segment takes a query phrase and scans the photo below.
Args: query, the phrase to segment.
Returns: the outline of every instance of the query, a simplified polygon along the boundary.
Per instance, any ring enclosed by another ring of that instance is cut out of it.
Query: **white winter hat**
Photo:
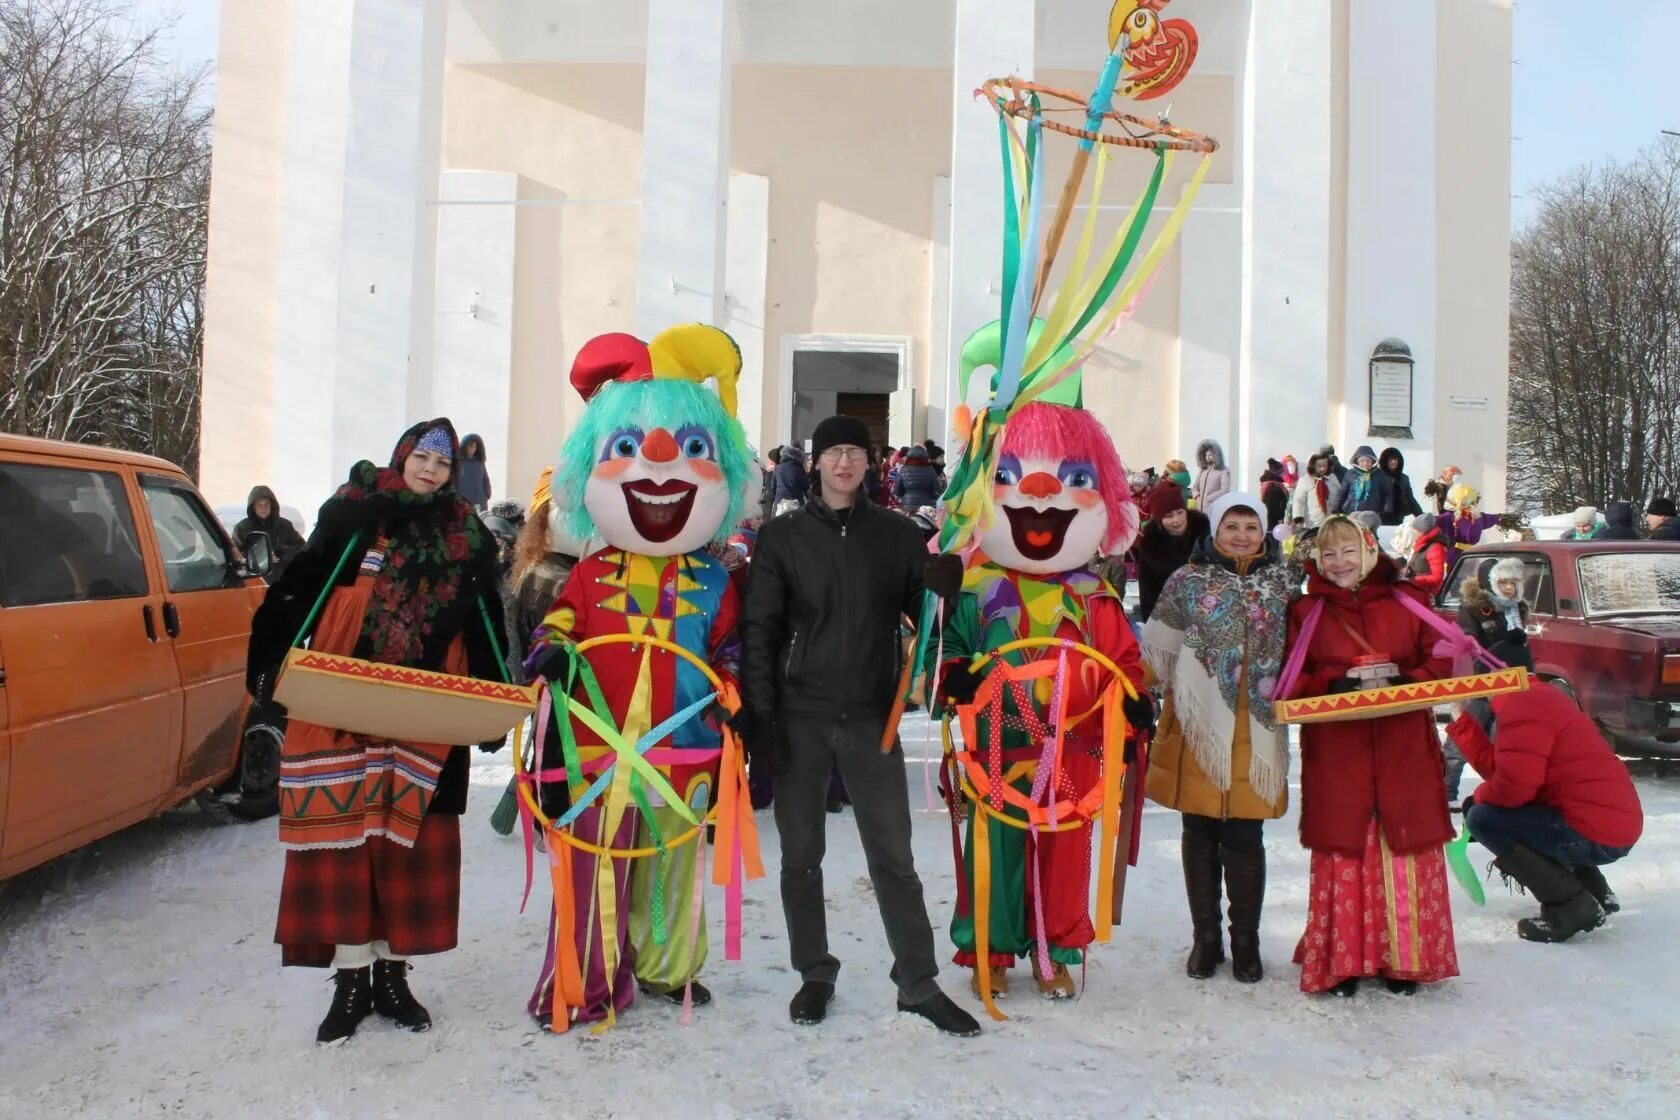
[[[1232,491],[1223,495],[1212,504],[1207,512],[1211,529],[1216,532],[1224,516],[1233,509],[1245,509],[1252,513],[1264,523],[1266,516],[1266,506],[1259,498],[1246,493]]]
[[[1576,525],[1596,525],[1599,512],[1596,507],[1588,506],[1581,506],[1574,511],[1572,523]]]

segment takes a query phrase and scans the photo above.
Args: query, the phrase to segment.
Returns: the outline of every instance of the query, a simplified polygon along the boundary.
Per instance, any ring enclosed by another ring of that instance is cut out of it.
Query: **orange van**
[[[0,880],[195,797],[247,819],[273,814],[279,760],[271,736],[253,735],[246,749],[244,672],[251,617],[262,599],[268,558],[262,541],[242,560],[191,481],[178,467],[146,455],[0,434]]]

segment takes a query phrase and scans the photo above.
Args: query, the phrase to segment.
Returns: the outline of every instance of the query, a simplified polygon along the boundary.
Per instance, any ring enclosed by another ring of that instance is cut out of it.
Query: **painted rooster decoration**
[[[1161,20],[1159,13],[1171,0],[1119,0],[1112,8],[1109,23],[1109,43],[1111,49],[1121,54],[1125,65],[1120,94],[1138,100],[1147,100],[1159,97],[1174,88],[1188,72],[1197,54],[1198,40],[1193,26],[1184,19]]]

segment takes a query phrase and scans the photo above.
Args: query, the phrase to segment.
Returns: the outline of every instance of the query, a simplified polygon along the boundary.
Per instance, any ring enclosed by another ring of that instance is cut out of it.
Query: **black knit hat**
[[[829,448],[845,445],[850,445],[868,449],[871,443],[869,431],[864,422],[856,418],[837,414],[818,422],[812,437],[812,457],[819,456]]]
[[[1668,517],[1677,517],[1676,503],[1672,499],[1659,497],[1653,500],[1647,508],[1646,513],[1650,515]]]

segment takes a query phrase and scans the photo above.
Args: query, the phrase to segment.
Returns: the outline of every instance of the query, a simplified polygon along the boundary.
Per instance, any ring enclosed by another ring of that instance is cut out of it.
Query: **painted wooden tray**
[[[1529,687],[1528,671],[1520,666],[1482,674],[1403,684],[1322,696],[1275,702],[1274,711],[1279,722],[1297,724],[1368,719],[1434,707],[1456,701],[1523,691]]]
[[[291,650],[276,686],[275,700],[286,707],[290,718],[382,739],[466,746],[501,738],[536,707],[536,687],[520,686],[385,664],[302,649]]]

